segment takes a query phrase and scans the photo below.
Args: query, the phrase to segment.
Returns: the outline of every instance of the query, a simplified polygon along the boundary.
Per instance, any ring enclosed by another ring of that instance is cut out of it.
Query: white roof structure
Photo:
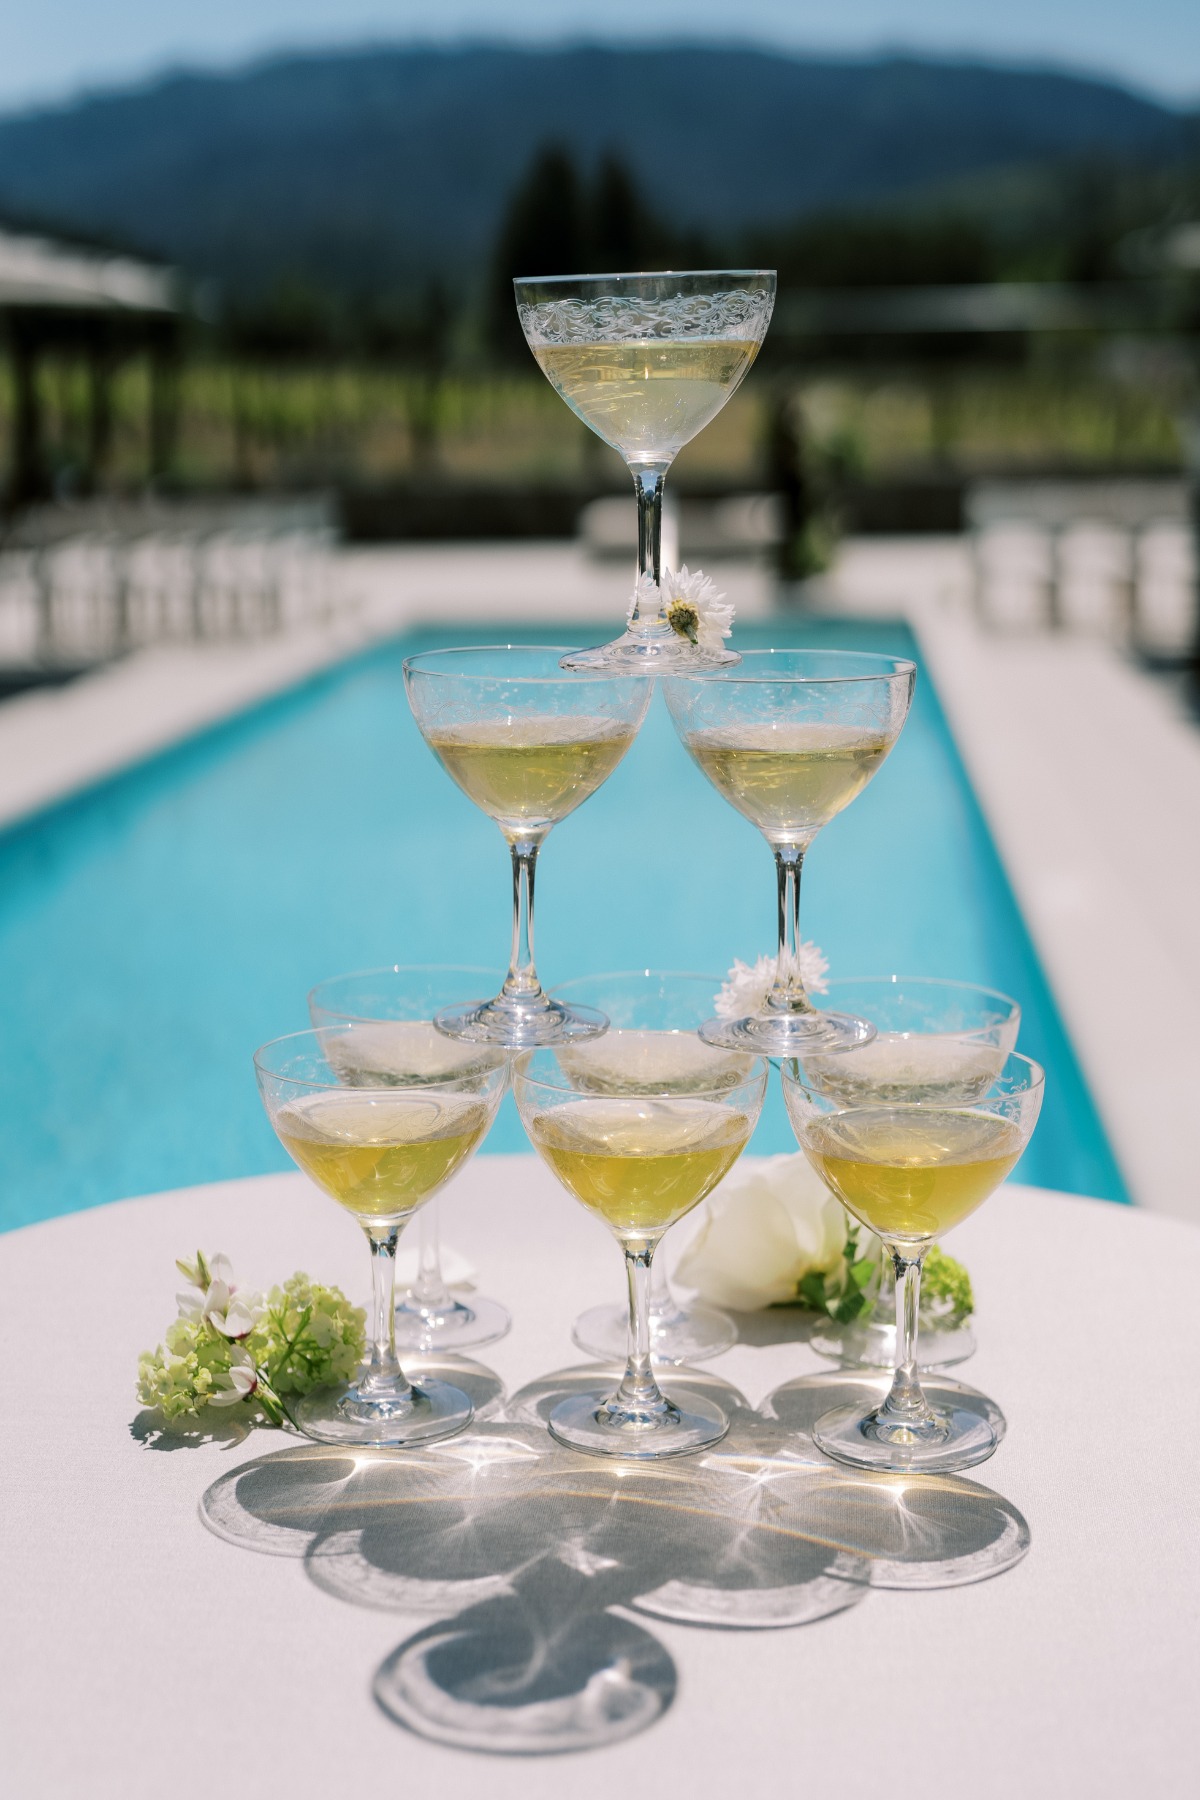
[[[145,263],[128,256],[78,246],[44,237],[15,233],[0,226],[0,308],[32,308],[174,314],[180,310],[175,273],[168,268]]]

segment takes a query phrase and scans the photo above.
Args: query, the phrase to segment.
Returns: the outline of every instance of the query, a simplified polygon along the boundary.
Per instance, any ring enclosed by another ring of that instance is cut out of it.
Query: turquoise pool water
[[[395,961],[504,962],[509,920],[508,857],[499,833],[454,788],[421,742],[402,694],[401,660],[415,650],[479,637],[439,630],[385,645],[0,836],[0,987],[10,1021],[0,1117],[5,1162],[0,1224],[9,1227],[136,1193],[288,1166],[260,1111],[249,1056],[259,1041],[306,1024],[305,991],[328,974]],[[1024,1007],[1021,1046],[1048,1066],[1046,1106],[1020,1175],[1050,1187],[1124,1200],[1128,1195],[928,679],[921,676],[913,712],[894,754],[864,795],[822,834],[806,867],[804,925],[839,974],[919,973],[979,981],[1016,995]],[[550,836],[538,875],[538,961],[545,980],[635,966],[722,971],[773,946],[774,888],[770,856],[755,831],[721,801],[686,758],[658,696],[637,742],[608,785]],[[738,643],[834,646],[919,655],[909,631],[897,622],[818,621],[739,630]],[[795,1147],[778,1099],[766,1109],[753,1148],[766,1153]],[[513,1152],[526,1144],[508,1099],[486,1148]],[[584,641],[577,621],[558,641]],[[512,636],[554,642],[544,631]]]

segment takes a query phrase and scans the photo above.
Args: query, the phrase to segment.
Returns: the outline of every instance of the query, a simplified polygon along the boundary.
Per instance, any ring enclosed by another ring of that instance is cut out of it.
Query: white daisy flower
[[[728,1020],[757,1016],[766,1010],[767,999],[775,981],[776,957],[763,955],[751,966],[736,958],[715,1000],[715,1011],[718,1017]],[[828,960],[814,942],[807,941],[800,944],[795,971],[807,992],[821,994],[827,991]]]
[[[662,579],[662,592],[667,619],[673,630],[701,649],[720,649],[723,640],[731,635],[735,609],[700,570],[692,574],[685,565],[677,571],[665,570]]]
[[[685,565],[677,571],[664,569],[660,589],[648,574],[641,575],[629,604],[627,619],[632,625],[635,609],[638,615],[637,627],[650,625],[658,616],[660,604],[672,629],[701,649],[719,649],[723,640],[730,637],[734,618],[734,608],[700,570],[691,573]]]

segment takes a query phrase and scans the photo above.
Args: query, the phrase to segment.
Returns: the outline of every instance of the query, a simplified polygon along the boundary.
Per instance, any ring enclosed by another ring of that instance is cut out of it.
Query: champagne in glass
[[[601,1217],[621,1240],[637,1240],[649,1231],[661,1233],[687,1213],[723,1178],[745,1147],[753,1122],[745,1115],[703,1098],[643,1100],[613,1098],[601,1102],[588,1098],[531,1115],[527,1126],[532,1143],[563,1185],[583,1205]]]
[[[672,629],[661,595],[661,522],[664,479],[678,451],[713,419],[743,380],[762,344],[773,310],[776,281],[773,270],[735,270],[519,278],[514,284],[519,317],[530,349],[546,376],[577,416],[623,457],[633,477],[638,509],[638,588],[627,631],[608,645],[567,656],[564,667],[638,669],[649,672],[735,664],[738,656],[727,649],[695,644]],[[656,615],[645,617],[642,611],[642,577],[660,594]]]
[[[891,749],[894,738],[834,726],[768,721],[763,726],[700,730],[684,735],[685,748],[716,789],[773,843],[806,842],[860,793]]]
[[[575,414],[630,464],[670,464],[679,450],[713,419],[740,384],[758,352],[759,344],[754,338],[705,340],[684,337],[676,340],[645,338],[629,342],[531,343],[539,367]]]
[[[644,969],[578,978],[554,988],[553,997],[572,1002],[583,998],[610,1018],[610,1028],[602,1037],[559,1048],[559,1065],[581,1092],[613,1096],[635,1095],[650,1090],[669,1097],[703,1095],[715,1089],[738,1086],[745,1079],[748,1063],[745,1052],[715,1051],[701,1040],[697,1030],[710,1012],[719,977]],[[653,1261],[648,1306],[651,1356],[656,1363],[692,1364],[722,1353],[737,1341],[737,1328],[727,1313],[694,1299],[683,1303],[672,1294],[661,1253]],[[624,1357],[628,1343],[628,1302],[592,1305],[577,1317],[571,1330],[574,1342],[591,1355],[612,1362]]]
[[[870,1019],[877,1036],[854,1049],[808,1054],[803,1065],[811,1083],[847,1106],[882,1109],[892,1103],[953,1107],[974,1102],[989,1089],[1017,1042],[1020,1006],[1007,995],[973,984],[935,978],[894,976],[868,979],[836,979],[828,985],[826,1004]],[[815,1350],[842,1363],[892,1370],[896,1362],[894,1270],[890,1258],[884,1257],[873,1311],[850,1320],[822,1319],[808,1341]],[[963,1361],[975,1352],[973,1323],[942,1316],[933,1308],[921,1319],[920,1342],[921,1368],[931,1368]]]
[[[463,792],[483,811],[502,825],[514,829],[547,829],[568,815],[608,778],[631,745],[636,731],[604,717],[563,718],[552,715],[524,717],[511,723],[497,720],[471,721],[429,734],[426,741]]]
[[[501,990],[491,999],[442,1008],[436,1015],[437,1028],[458,1039],[520,1048],[600,1035],[608,1023],[601,1013],[551,999],[543,990],[534,965],[533,900],[536,858],[548,831],[580,805],[607,779],[633,742],[649,704],[653,684],[639,676],[595,671],[564,675],[561,650],[537,646],[495,646],[431,652],[409,658],[404,665],[406,692],[421,733],[457,785],[498,824],[510,846],[513,875],[513,932],[509,969]]]
[[[812,1124],[804,1143],[809,1161],[851,1213],[887,1243],[914,1244],[940,1237],[974,1211],[1008,1175],[1025,1147],[1019,1129],[1010,1119],[980,1113],[923,1107],[915,1120],[911,1108],[866,1106]]]
[[[351,1086],[343,1071],[362,1055],[350,1041],[361,1028],[350,1024],[297,1033],[261,1047],[254,1060],[262,1103],[281,1142],[297,1165],[360,1223],[367,1237],[372,1257],[371,1345],[366,1363],[352,1382],[304,1395],[293,1411],[298,1428],[316,1441],[342,1445],[398,1446],[445,1436],[464,1428],[473,1416],[470,1399],[456,1387],[429,1379],[416,1386],[405,1377],[396,1356],[394,1287],[396,1246],[402,1226],[473,1154],[490,1127],[507,1081],[507,1059],[496,1053],[490,1068],[440,1084]]]
[[[298,1166],[357,1219],[381,1222],[404,1220],[475,1151],[491,1126],[486,1104],[472,1095],[419,1093],[385,1096],[348,1091],[304,1095],[282,1106],[273,1120],[281,1143]]]
[[[706,1092],[664,1093],[650,1080],[639,1091],[612,1095],[579,1086],[554,1052],[539,1050],[516,1059],[514,1093],[530,1142],[569,1193],[608,1225],[624,1251],[631,1301],[626,1375],[613,1395],[581,1394],[559,1403],[549,1418],[550,1433],[568,1446],[595,1454],[658,1458],[700,1449],[719,1441],[729,1426],[721,1409],[701,1397],[679,1407],[661,1393],[651,1369],[649,1298],[653,1253],[665,1230],[711,1192],[741,1154],[757,1120],[766,1086],[767,1064],[747,1057],[741,1079]]]
[[[717,790],[765,835],[776,856],[778,947],[774,983],[760,1012],[738,1019],[712,1019],[700,1026],[703,1039],[712,1045],[784,1057],[864,1043],[875,1034],[872,1023],[858,1016],[817,1010],[805,990],[798,959],[800,882],[804,855],[817,832],[860,793],[891,751],[907,716],[915,681],[915,665],[905,659],[863,653],[770,650],[747,652],[736,668],[671,674],[662,684],[669,711],[684,747]]]
[[[995,1405],[973,1390],[950,1383],[923,1387],[918,1374],[918,1333],[921,1263],[933,1239],[964,1220],[1005,1180],[1028,1142],[1040,1110],[1045,1078],[1038,1065],[1015,1053],[1008,1055],[989,1084],[968,1103],[950,1106],[920,1098],[861,1105],[843,1099],[844,1086],[796,1062],[783,1068],[784,1099],[800,1146],[830,1189],[856,1218],[880,1235],[893,1263],[896,1279],[896,1361],[891,1389],[881,1405],[839,1407],[819,1418],[813,1441],[832,1458],[859,1467],[897,1472],[948,1472],[973,1466],[993,1453],[1004,1426]],[[821,1055],[822,1069],[835,1059]]]
[[[333,977],[317,985],[307,998],[313,1028],[353,1024],[354,1032],[328,1035],[325,1052],[344,1083],[350,1087],[413,1090],[483,1075],[496,1066],[498,1051],[492,1046],[461,1041],[444,1035],[433,1023],[434,1013],[470,992],[493,992],[501,976],[493,969],[453,965],[397,965]],[[500,1302],[472,1290],[468,1299],[452,1292],[443,1274],[438,1223],[439,1201],[420,1209],[417,1220],[417,1277],[396,1307],[396,1342],[404,1348],[454,1352],[500,1339],[511,1327],[509,1312]]]

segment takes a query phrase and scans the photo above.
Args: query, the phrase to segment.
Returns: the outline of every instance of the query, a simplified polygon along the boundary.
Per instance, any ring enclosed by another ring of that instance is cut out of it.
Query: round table
[[[623,1288],[615,1245],[531,1157],[481,1156],[444,1196],[444,1231],[514,1315],[511,1336],[477,1353],[510,1396],[446,1459],[340,1458],[276,1431],[198,1445],[153,1433],[134,1399],[137,1353],[159,1341],[174,1312],[175,1257],[223,1249],[243,1282],[266,1287],[299,1267],[364,1298],[368,1256],[355,1226],[299,1175],[268,1176],[133,1200],[15,1232],[0,1240],[5,1383],[2,1698],[6,1794],[206,1800],[223,1788],[311,1796],[448,1791],[465,1781],[512,1800],[669,1792],[925,1796],[932,1788],[999,1800],[1195,1793],[1191,1736],[1200,1618],[1194,1296],[1200,1289],[1200,1231],[1165,1217],[1010,1185],[953,1235],[977,1287],[979,1353],[954,1373],[999,1401],[1010,1427],[995,1457],[970,1473],[970,1504],[1025,1517],[1033,1540],[1025,1558],[993,1580],[916,1592],[872,1584],[877,1554],[829,1486],[834,1474],[797,1433],[747,1410],[712,1471],[690,1458],[627,1485],[608,1464],[568,1456],[547,1490],[536,1407],[512,1410],[516,1391],[581,1361],[568,1336],[576,1313]],[[828,1367],[803,1343],[803,1314],[750,1315],[745,1340],[709,1367],[755,1407],[787,1381]],[[523,1657],[520,1729],[505,1706]],[[895,1496],[921,1558],[921,1514]],[[449,1712],[439,1670],[460,1682]],[[787,1523],[769,1508],[791,1493]]]

